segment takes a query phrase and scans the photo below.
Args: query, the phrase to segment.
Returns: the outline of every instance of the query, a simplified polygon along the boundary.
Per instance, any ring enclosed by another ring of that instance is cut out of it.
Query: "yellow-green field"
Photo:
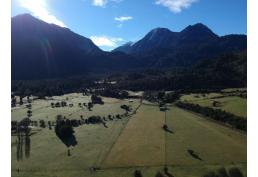
[[[133,177],[133,173],[135,169],[140,169],[144,177],[154,177],[158,170],[162,172],[165,165],[167,165],[170,172],[176,177],[201,177],[209,171],[223,167],[236,167],[240,168],[246,177],[246,135],[242,133],[224,126],[220,125],[194,114],[172,106],[170,107],[165,116],[165,112],[161,112],[157,106],[142,104],[135,114],[130,117],[108,121],[106,122],[108,129],[101,124],[85,124],[75,128],[75,136],[78,144],[71,148],[71,156],[67,156],[67,148],[56,135],[54,131],[47,128],[41,129],[35,134],[30,137],[31,143],[29,159],[24,156],[22,161],[17,161],[16,156],[16,137],[12,136],[12,176],[35,177],[85,177],[89,176],[96,177]],[[109,98],[103,98],[105,105],[95,105],[92,111],[79,107],[78,103],[88,102],[90,97],[79,94],[70,94],[58,97],[53,97],[54,100],[35,100],[32,104],[32,120],[55,120],[56,115],[61,114],[68,118],[79,119],[81,114],[85,118],[91,115],[98,115],[103,116],[121,114],[125,112],[119,107],[123,104],[131,104],[134,109],[140,104],[140,100],[129,101]],[[12,120],[20,120],[26,116],[26,108],[23,106],[12,110]],[[57,100],[65,100],[69,103],[73,103],[74,107],[56,108],[51,108],[50,103]],[[186,151],[190,149],[195,151],[202,160],[195,159]],[[162,126],[167,123],[170,132],[164,131]],[[96,171],[90,169],[96,167]]]
[[[200,106],[204,106],[211,107],[217,109],[221,109],[234,114],[238,116],[241,116],[245,118],[247,117],[247,99],[239,97],[240,96],[227,96],[220,93],[210,93],[208,94],[192,94],[184,95],[179,99],[182,101],[191,102],[189,103],[199,104]],[[219,103],[219,104],[217,107],[213,106],[213,102],[215,101]]]

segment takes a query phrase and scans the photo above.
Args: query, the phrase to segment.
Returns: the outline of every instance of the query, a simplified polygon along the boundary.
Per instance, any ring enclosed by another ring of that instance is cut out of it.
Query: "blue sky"
[[[206,25],[219,35],[232,34],[246,34],[247,28],[247,9],[246,0],[12,0],[12,16],[23,13],[29,13],[47,22],[52,23],[69,28],[73,31],[79,34],[92,39],[94,43],[104,50],[110,50],[128,41],[136,41],[143,37],[148,32],[152,29],[158,27],[166,27],[173,31],[180,31],[189,25],[200,22]]]

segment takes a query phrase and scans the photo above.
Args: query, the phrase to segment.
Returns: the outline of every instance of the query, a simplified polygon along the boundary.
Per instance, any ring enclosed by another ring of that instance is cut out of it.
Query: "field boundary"
[[[180,165],[169,165],[168,163],[167,167],[197,167],[214,166],[220,166],[218,167],[229,166],[246,165],[247,162],[240,162],[236,163],[233,164],[231,163],[223,164],[216,164],[218,163],[210,164],[198,164]],[[133,166],[124,166],[118,167],[120,166],[114,167],[101,167],[101,169],[95,171],[100,171],[114,169],[119,169],[142,168],[160,167],[164,167],[164,164],[160,165],[151,165]],[[73,168],[75,169],[70,169],[64,168],[65,169],[58,168],[52,169],[48,169],[46,170],[49,171],[90,171],[89,167],[84,168],[86,169],[79,169]],[[19,169],[21,173],[22,172],[30,172],[45,171],[46,169],[42,168],[38,168],[40,169],[31,170],[27,170]],[[17,169],[11,169],[11,171],[17,171]]]
[[[237,129],[229,125],[213,119],[211,118],[198,113],[196,113],[196,112],[181,108],[180,108],[176,106],[177,108],[193,114],[199,116],[201,118],[209,121],[220,125],[231,129],[240,133],[244,135],[247,135],[247,132],[243,131],[244,130]]]
[[[112,144],[107,153],[107,154],[100,163],[101,168],[102,166],[102,165],[107,158],[111,151],[114,146],[119,138],[126,127],[128,123],[130,120],[130,119],[133,115],[130,115],[129,119],[128,117],[128,120],[124,125],[120,132],[115,140]],[[137,110],[135,111],[139,110],[142,104],[141,102],[139,106],[137,106]]]

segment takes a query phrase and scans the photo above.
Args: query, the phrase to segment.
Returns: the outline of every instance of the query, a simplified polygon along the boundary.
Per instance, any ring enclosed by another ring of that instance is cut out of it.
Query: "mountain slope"
[[[120,51],[135,56],[140,57],[148,67],[166,67],[183,66],[187,66],[191,65],[197,61],[202,59],[211,58],[218,56],[225,53],[232,52],[240,52],[246,50],[247,46],[247,40],[246,35],[229,35],[220,37],[214,33],[206,26],[200,23],[194,25],[190,25],[180,32],[173,32],[168,29],[164,28],[157,28],[151,31],[140,40],[132,45],[127,47]],[[119,51],[119,48],[115,49],[115,51]]]
[[[134,43],[132,42],[128,42],[123,45],[114,49],[114,50],[111,51],[113,52],[120,52],[127,53],[127,52]]]
[[[102,51],[89,39],[79,35],[71,31],[67,28],[63,28],[56,25],[46,23],[28,14],[24,14],[13,17],[11,22],[12,28],[11,35],[12,33],[12,55],[11,59],[12,63],[12,80],[27,79],[39,79],[63,77],[77,75],[82,75],[91,72],[106,72],[123,70],[129,68],[135,68],[138,64],[132,57],[119,52],[115,54]]]
[[[82,70],[84,70],[92,56],[100,56],[104,54],[98,47],[94,45],[92,41],[73,32],[66,28],[64,28],[51,24],[46,23],[28,14],[14,16],[11,22],[12,28],[11,32],[12,38],[12,79],[22,79],[26,78],[31,79],[36,78],[36,79],[40,78],[55,77],[81,73]]]
[[[117,48],[111,52],[105,52],[101,50],[89,39],[79,35],[66,28],[44,22],[28,14],[24,14],[13,17],[11,22],[12,28],[11,35],[12,33],[12,55],[11,59],[12,73],[12,80],[40,79],[64,77],[68,76],[83,75],[90,73],[108,73],[112,72],[144,69],[159,68],[188,67],[203,59],[213,58],[225,53],[240,52],[246,50],[246,35],[229,35],[221,37],[212,32],[209,28],[202,24],[191,25],[180,32],[173,32],[165,28],[157,28],[152,30],[142,39],[135,43],[130,42],[122,46]]]

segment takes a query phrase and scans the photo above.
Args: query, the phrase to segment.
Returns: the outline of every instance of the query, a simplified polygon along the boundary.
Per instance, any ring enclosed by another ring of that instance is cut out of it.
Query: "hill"
[[[152,30],[140,40],[133,44],[129,46],[116,48],[114,51],[121,51],[134,56],[139,57],[146,63],[146,66],[150,67],[155,68],[159,67],[166,68],[177,66],[189,66],[200,60],[209,58],[216,57],[222,54],[236,52],[240,52],[246,50],[247,46],[247,40],[246,35],[234,35],[218,36],[211,30],[206,26],[200,23],[194,25],[190,25],[184,29],[180,32],[173,32],[168,29],[164,28],[157,28]]]
[[[11,22],[12,28],[12,55],[11,59],[12,67],[12,80],[32,80],[58,78],[86,75],[90,73],[97,74],[99,73],[104,74],[116,72],[135,71],[150,69],[173,69],[177,67],[191,68],[192,66],[201,61],[217,57],[225,54],[245,51],[247,47],[247,42],[246,35],[233,35],[219,36],[214,33],[206,26],[200,23],[194,25],[190,25],[180,32],[173,32],[165,28],[157,28],[152,30],[142,39],[135,43],[129,42],[124,45],[117,48],[111,52],[105,52],[100,49],[89,39],[73,32],[69,29],[46,23],[28,14],[24,14],[13,17]]]
[[[61,77],[76,75],[86,74],[90,72],[100,72],[124,69],[123,67],[129,67],[137,62],[132,63],[133,58],[120,52],[112,53],[105,52],[98,48],[91,40],[73,32],[67,28],[63,28],[53,24],[49,24],[38,19],[28,14],[24,14],[13,17],[11,22],[12,28],[11,32],[12,38],[12,55],[11,59],[12,63],[12,80],[23,79],[37,79]]]

